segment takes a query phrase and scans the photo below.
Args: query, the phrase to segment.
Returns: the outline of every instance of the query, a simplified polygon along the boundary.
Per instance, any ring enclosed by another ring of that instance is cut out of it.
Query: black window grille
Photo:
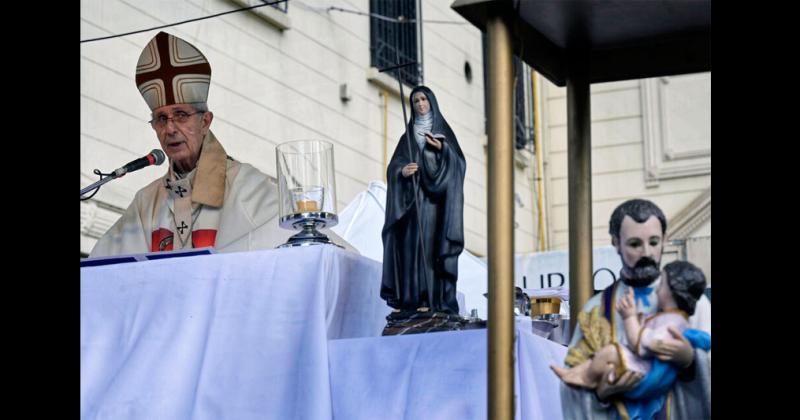
[[[513,64],[514,67],[513,74],[517,80],[514,86],[514,119],[513,123],[515,139],[515,148],[518,150],[532,147],[535,133],[531,116],[533,115],[532,102],[532,90],[525,90],[526,83],[530,83],[530,74],[526,69],[527,66],[515,54]],[[482,35],[483,53],[483,69],[485,92],[484,98],[485,112],[485,131],[488,135],[489,96],[490,94],[488,83],[487,52],[487,37],[485,33]]]
[[[515,148],[519,150],[527,147],[533,140],[530,134],[532,131],[532,125],[526,116],[526,107],[531,108],[528,106],[530,97],[526,93],[525,84],[530,81],[526,77],[526,72],[522,60],[514,56],[514,74],[516,81],[514,89],[514,121],[515,143]],[[534,113],[529,109],[529,116]]]
[[[371,66],[379,69],[401,64],[417,61],[416,6],[416,0],[370,0],[370,11],[372,15],[370,19],[370,42]],[[399,68],[400,80],[412,87],[421,83],[418,65],[412,65]],[[397,78],[397,71],[388,72],[392,77]]]

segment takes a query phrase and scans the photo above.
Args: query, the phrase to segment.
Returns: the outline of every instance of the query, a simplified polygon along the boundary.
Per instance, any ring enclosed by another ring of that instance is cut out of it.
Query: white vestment
[[[213,246],[217,252],[231,252],[273,248],[285,242],[296,232],[278,227],[278,189],[275,179],[261,172],[252,166],[229,158],[210,130],[205,139],[196,170],[183,179],[177,179],[171,168],[165,175],[138,191],[132,203],[118,221],[99,239],[89,257],[146,253],[152,251],[195,248]],[[355,250],[329,229],[320,229],[334,242],[351,250]]]

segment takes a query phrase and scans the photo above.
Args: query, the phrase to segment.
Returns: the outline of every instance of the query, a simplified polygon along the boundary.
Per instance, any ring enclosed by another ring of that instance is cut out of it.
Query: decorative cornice
[[[522,170],[530,166],[534,156],[529,150],[525,149],[515,149],[514,156],[514,161],[517,168]]]
[[[398,98],[400,97],[400,89],[397,80],[390,76],[384,73],[382,73],[375,67],[368,67],[366,70],[366,77],[369,82],[381,89]],[[404,82],[404,100],[408,102],[409,95],[413,87]]]
[[[711,219],[711,187],[709,187],[675,216],[669,219],[669,227],[666,233],[666,240],[685,239],[693,232],[704,223]]]
[[[643,139],[644,179],[646,187],[652,187],[659,186],[660,180],[710,174],[711,170],[711,153],[710,146],[692,150],[680,151],[673,150],[675,140],[670,133],[671,115],[665,102],[665,87],[669,82],[668,78],[662,77],[641,80],[641,92]]]
[[[121,217],[123,210],[101,204],[99,206],[96,201],[81,201],[81,235],[93,238],[99,238]]]

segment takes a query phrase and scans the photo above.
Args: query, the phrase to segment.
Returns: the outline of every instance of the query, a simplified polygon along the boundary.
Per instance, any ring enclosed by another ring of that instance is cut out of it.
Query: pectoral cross
[[[182,236],[183,234],[183,230],[189,227],[189,226],[186,225],[184,221],[182,221],[181,224],[182,225],[175,228],[180,231],[179,232]]]
[[[181,186],[177,186],[174,190],[176,194],[178,194],[181,198],[185,197],[183,195],[183,193],[188,191],[187,189],[183,189]]]

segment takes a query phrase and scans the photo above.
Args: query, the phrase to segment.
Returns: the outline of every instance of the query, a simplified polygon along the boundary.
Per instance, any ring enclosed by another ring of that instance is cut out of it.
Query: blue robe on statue
[[[662,361],[657,358],[653,360],[651,369],[643,378],[635,388],[625,394],[625,404],[630,420],[644,420],[654,418],[662,409],[668,393],[677,378],[678,372],[675,366],[668,362]],[[711,347],[711,339],[708,333],[694,329],[688,329],[683,332],[684,337],[691,343],[694,348],[709,351]]]

